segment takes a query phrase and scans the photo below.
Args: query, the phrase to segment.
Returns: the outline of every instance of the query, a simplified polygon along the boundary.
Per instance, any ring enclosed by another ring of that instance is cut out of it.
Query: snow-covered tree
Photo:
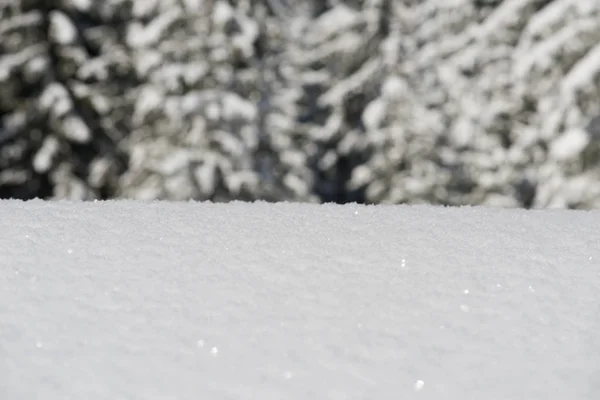
[[[600,202],[597,185],[591,184],[599,179],[597,141],[582,129],[589,119],[600,112],[600,3],[571,0],[513,0],[478,2],[467,0],[442,2],[394,2],[393,12],[395,25],[389,36],[393,67],[381,81],[381,96],[366,106],[362,114],[366,127],[371,158],[353,171],[353,185],[366,188],[368,202],[428,202],[448,204],[486,204],[506,206],[559,207],[598,207]]]
[[[600,177],[600,135],[593,118],[600,113],[600,2],[571,0],[401,0],[306,0],[14,0],[0,4],[0,197],[108,198],[244,200],[392,203],[480,204],[527,207],[600,207],[600,189],[594,184]]]
[[[50,197],[87,199],[113,196],[116,192],[119,174],[124,170],[126,156],[119,151],[118,143],[127,133],[127,126],[119,124],[127,110],[122,101],[123,85],[130,84],[126,53],[113,44],[123,23],[108,5],[99,6],[92,1],[33,1],[19,0],[0,3],[0,82],[2,86],[0,106],[0,166],[1,172],[0,187],[6,197]]]

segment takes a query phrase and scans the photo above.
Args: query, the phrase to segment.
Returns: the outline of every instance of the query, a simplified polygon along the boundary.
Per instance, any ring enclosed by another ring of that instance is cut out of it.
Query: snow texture
[[[247,203],[86,202],[2,201],[0,207],[0,397],[7,400],[26,399],[464,399],[569,399],[590,400],[600,398],[600,267],[600,212],[556,210],[534,211],[466,207],[330,205]]]

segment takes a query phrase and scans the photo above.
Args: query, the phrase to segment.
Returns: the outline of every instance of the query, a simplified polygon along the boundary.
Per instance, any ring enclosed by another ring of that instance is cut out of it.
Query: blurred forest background
[[[596,208],[600,206],[600,117],[600,62],[600,1],[583,0],[0,0],[0,198],[93,199],[248,200],[319,202],[479,204],[507,207],[545,207]]]

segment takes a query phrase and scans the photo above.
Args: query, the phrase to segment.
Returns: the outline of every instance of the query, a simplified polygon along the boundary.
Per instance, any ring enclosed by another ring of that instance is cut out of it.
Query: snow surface
[[[553,210],[536,211],[478,208],[241,203],[219,204],[114,201],[90,203],[2,201],[0,207],[0,399],[26,399],[544,399],[600,399],[600,212]]]

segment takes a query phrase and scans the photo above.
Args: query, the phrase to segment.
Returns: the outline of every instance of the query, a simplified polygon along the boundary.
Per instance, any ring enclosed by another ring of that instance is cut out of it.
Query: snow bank
[[[234,203],[229,204],[109,202],[86,203],[2,201],[0,205],[0,398],[5,399],[556,399],[592,399],[600,397],[600,301],[599,303],[600,212],[534,211],[482,208]]]

